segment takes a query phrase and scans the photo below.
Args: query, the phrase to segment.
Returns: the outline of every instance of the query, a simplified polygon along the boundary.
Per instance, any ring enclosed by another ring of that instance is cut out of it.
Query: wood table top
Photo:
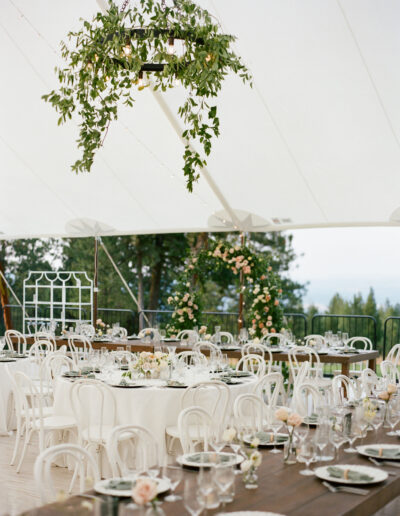
[[[385,471],[392,471],[397,474],[379,484],[368,486],[369,494],[365,496],[346,493],[332,493],[315,477],[302,476],[298,472],[304,468],[304,464],[287,465],[283,464],[283,454],[271,454],[267,449],[261,449],[263,462],[257,472],[259,480],[257,489],[247,490],[244,486],[241,475],[235,477],[236,494],[233,502],[226,505],[226,507],[207,511],[207,516],[213,515],[219,512],[228,512],[249,510],[258,511],[269,511],[288,516],[370,516],[400,495],[400,468],[384,467]],[[50,504],[23,514],[27,516],[58,516],[69,515],[80,516],[101,513],[88,510],[85,506],[89,500],[75,495],[63,502]],[[356,454],[348,454],[341,451],[337,463],[373,466],[366,458]],[[381,429],[376,439],[374,431],[369,433],[363,444],[383,442],[400,444],[399,438],[386,436],[386,430]],[[163,502],[162,508],[167,516],[175,516],[188,514],[180,500],[179,502]],[[114,510],[107,513],[111,516],[118,516],[118,502],[116,498]],[[198,474],[192,470],[184,470],[184,478]],[[177,494],[182,493],[184,481],[176,489]],[[101,511],[102,516],[107,515]],[[335,464],[332,462],[324,464]]]

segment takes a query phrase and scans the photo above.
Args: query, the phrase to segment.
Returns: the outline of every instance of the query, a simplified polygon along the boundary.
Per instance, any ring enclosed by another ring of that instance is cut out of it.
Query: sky
[[[325,309],[333,295],[337,292],[349,300],[356,293],[360,291],[365,299],[370,287],[374,288],[377,304],[383,304],[387,298],[394,304],[400,301],[400,228],[384,227],[361,228],[332,228],[295,230],[290,232],[293,236],[293,246],[298,257],[291,269],[290,275],[293,279],[303,283],[309,282],[307,292],[304,298],[304,307],[314,303],[321,309]]]

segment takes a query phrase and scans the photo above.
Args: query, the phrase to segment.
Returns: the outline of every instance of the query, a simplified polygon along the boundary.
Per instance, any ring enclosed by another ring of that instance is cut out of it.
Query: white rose
[[[241,464],[240,468],[243,473],[246,473],[251,468],[252,464],[250,460],[244,460]]]
[[[261,465],[261,456],[260,452],[256,451],[255,451],[251,454],[250,459],[251,463],[257,468],[258,467]]]
[[[225,430],[223,434],[223,441],[230,442],[232,442],[236,435],[236,430],[233,428],[229,428]]]
[[[255,436],[251,442],[251,447],[256,448],[260,445],[260,440],[256,437]]]

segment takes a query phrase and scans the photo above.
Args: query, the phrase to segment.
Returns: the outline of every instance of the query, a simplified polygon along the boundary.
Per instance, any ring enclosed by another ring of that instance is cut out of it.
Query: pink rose
[[[152,501],[157,495],[157,485],[154,481],[150,479],[141,478],[137,480],[137,481],[132,491],[132,497],[135,503],[139,505],[144,505]]]
[[[276,299],[274,303],[275,306],[278,306],[279,304],[279,300]]]
[[[387,392],[390,394],[392,394],[396,392],[396,389],[397,391],[396,385],[392,384],[388,384],[387,388]]]
[[[290,414],[287,420],[287,424],[290,426],[296,427],[300,425],[302,422],[302,418],[296,413],[292,413],[294,414]]]
[[[385,391],[380,393],[379,392],[378,397],[381,399],[385,401],[388,401],[390,397],[389,393],[386,391]]]
[[[281,421],[286,422],[288,419],[289,414],[287,409],[283,407],[282,407],[275,411],[275,417],[276,419]]]

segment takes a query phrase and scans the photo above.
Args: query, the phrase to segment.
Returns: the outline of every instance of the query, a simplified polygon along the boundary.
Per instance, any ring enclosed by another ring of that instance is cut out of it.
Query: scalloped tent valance
[[[153,93],[149,87],[141,92],[134,110],[122,110],[119,120],[111,125],[105,144],[97,156],[91,174],[74,175],[69,168],[79,155],[76,149],[77,125],[56,127],[57,115],[40,97],[57,86],[53,67],[61,62],[58,44],[70,30],[80,27],[79,17],[90,19],[101,6],[94,0],[65,2],[14,0],[0,5],[0,53],[3,70],[7,70],[0,84],[1,105],[0,118],[0,238],[20,238],[51,235],[72,236],[95,234],[130,234],[235,229],[274,230],[307,227],[374,225],[399,225],[400,185],[400,34],[398,26],[400,3],[375,0],[311,0],[307,2],[277,1],[202,0],[197,2],[218,18],[224,31],[238,37],[234,47],[253,73],[255,87],[251,89],[229,77],[217,101],[221,122],[221,137],[214,141],[212,154],[192,195],[186,191],[183,175],[181,128],[176,112],[180,101],[180,87],[166,93]]]

